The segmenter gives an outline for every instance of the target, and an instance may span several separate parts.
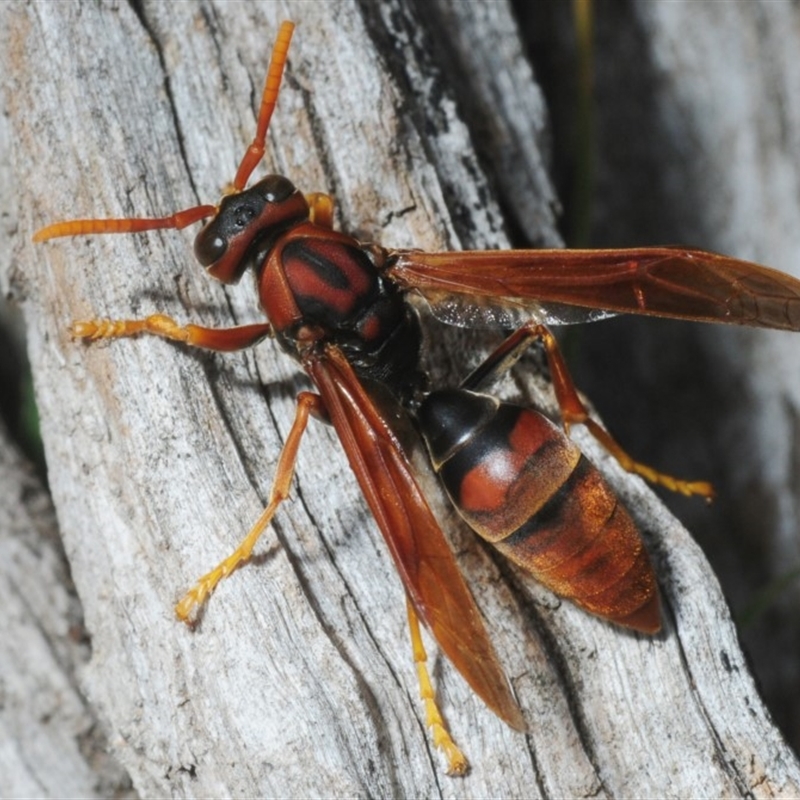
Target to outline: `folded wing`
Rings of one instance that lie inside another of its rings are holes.
[[[406,454],[398,438],[363,386],[339,349],[330,345],[323,355],[310,356],[304,360],[304,366],[315,383],[367,501],[388,545],[407,592],[418,614],[432,632],[442,649],[474,690],[494,712],[514,728],[524,729],[524,721],[496,655],[477,607],[455,561],[453,554],[418,485]]]

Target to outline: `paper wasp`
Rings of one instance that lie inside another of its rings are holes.
[[[300,393],[295,419],[282,451],[267,507],[236,551],[198,581],[177,606],[178,617],[187,622],[222,579],[244,562],[289,491],[299,445],[310,414],[333,424],[406,589],[411,635],[428,724],[453,773],[464,772],[467,762],[448,734],[435,703],[417,621],[420,617],[461,674],[494,712],[514,728],[524,729],[524,720],[492,646],[480,614],[414,475],[409,440],[420,434],[455,506],[472,528],[557,593],[609,620],[649,634],[661,627],[657,581],[636,527],[598,472],[561,430],[535,411],[503,403],[479,391],[515,363],[529,345],[538,341],[545,348],[564,427],[582,423],[626,469],[682,493],[710,495],[710,486],[673,479],[633,460],[587,413],[546,323],[598,317],[597,310],[800,330],[800,282],[784,274],[724,256],[688,249],[486,251],[430,253],[368,245],[333,230],[332,200],[324,194],[303,195],[284,177],[272,174],[245,188],[264,153],[267,128],[275,106],[294,26],[284,22],[276,40],[261,103],[255,138],[243,157],[230,192],[217,205],[196,206],[159,219],[81,220],[57,223],[36,233],[36,242],[62,236],[182,228],[210,217],[194,243],[197,259],[217,280],[232,284],[253,266],[266,322],[226,330],[180,324],[163,315],[123,321],[90,320],[73,324],[74,336],[90,340],[148,333],[216,351],[237,351],[271,335],[307,372],[317,391]],[[468,304],[502,327],[523,315],[529,319],[456,388],[428,389],[420,364],[422,338],[416,312],[405,298],[414,292],[437,310]]]

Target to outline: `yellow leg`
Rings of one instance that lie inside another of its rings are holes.
[[[209,328],[192,324],[180,326],[171,318],[165,315],[157,314],[138,320],[92,320],[76,322],[71,327],[71,334],[78,338],[93,340],[105,338],[121,338],[144,334],[154,335],[195,346],[218,351],[229,352],[249,347],[271,333],[271,326],[267,323],[255,324],[221,329]]]
[[[310,413],[322,414],[323,410],[321,400],[318,396],[308,392],[304,392],[299,395],[295,419],[285,442],[279,461],[268,505],[237,549],[214,569],[199,579],[195,585],[184,596],[175,607],[176,616],[182,621],[191,622],[197,607],[201,606],[220,582],[242,564],[249,559],[256,543],[270,522],[280,503],[288,497],[299,445],[307,424]]]
[[[650,482],[685,495],[701,495],[711,500],[714,494],[711,484],[704,481],[687,481],[673,477],[634,460],[604,429],[591,419],[570,374],[555,337],[545,326],[531,321],[513,333],[475,370],[462,383],[462,388],[478,390],[488,381],[493,380],[513,366],[529,346],[538,339],[544,347],[565,431],[573,424],[584,424],[592,435],[600,442],[625,470],[643,477]]]
[[[651,483],[663,486],[669,490],[688,496],[701,495],[710,501],[714,496],[713,486],[709,482],[701,481],[688,481],[677,478],[656,470],[648,465],[636,461],[629,456],[607,431],[588,416],[582,421],[589,431],[618,462],[626,471],[639,475]]]
[[[587,410],[578,395],[576,387],[570,375],[556,340],[552,333],[545,326],[536,325],[532,329],[545,347],[554,387],[560,408],[565,429],[568,430],[571,424],[583,424],[620,464],[627,471],[641,476],[652,483],[663,486],[668,489],[688,496],[698,494],[709,499],[713,498],[713,489],[710,483],[702,481],[687,481],[673,477],[634,460],[603,428],[590,418]]]
[[[313,193],[304,195],[309,205],[311,222],[321,227],[332,229],[333,225],[334,206],[332,197],[323,193]]]
[[[420,689],[420,697],[424,703],[427,727],[431,730],[431,734],[434,745],[444,753],[448,763],[447,774],[456,775],[463,775],[468,769],[468,760],[454,742],[447,729],[436,704],[435,695],[426,665],[427,655],[422,640],[418,617],[409,598],[407,598],[407,609],[414,660],[417,672]]]

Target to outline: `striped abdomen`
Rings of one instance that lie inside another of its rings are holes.
[[[660,629],[660,606],[655,576],[639,532],[624,507],[597,470],[563,432],[538,412],[501,402],[492,397],[459,389],[433,392],[425,400],[417,416],[435,468],[459,513],[474,530],[551,590],[591,612],[612,621],[647,633]]]

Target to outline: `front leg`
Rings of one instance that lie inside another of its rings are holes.
[[[333,199],[329,194],[317,193],[306,194],[305,198],[309,206],[309,218],[312,223],[321,227],[331,230],[333,229],[334,203]]]
[[[191,346],[225,352],[240,350],[251,346],[272,333],[272,329],[269,323],[254,324],[222,329],[211,328],[192,324],[180,326],[171,318],[165,315],[155,314],[139,320],[92,320],[76,322],[70,327],[73,337],[91,340],[128,337],[143,334],[150,334],[185,343]]]

